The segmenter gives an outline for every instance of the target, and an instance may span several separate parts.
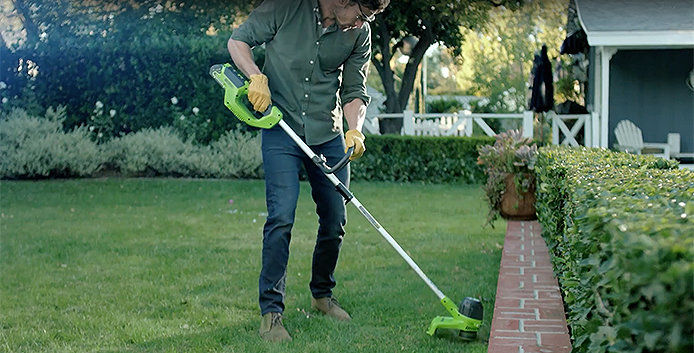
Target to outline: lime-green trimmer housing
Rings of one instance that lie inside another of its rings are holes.
[[[247,97],[249,82],[247,78],[241,74],[239,70],[233,68],[231,64],[227,63],[223,64],[218,64],[211,67],[209,73],[224,89],[224,104],[235,116],[247,124],[259,128],[267,129],[272,127],[278,123],[282,118],[282,113],[277,107],[271,104],[264,112],[260,113],[249,109]]]

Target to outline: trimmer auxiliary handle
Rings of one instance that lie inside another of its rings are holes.
[[[452,300],[444,295],[394,239],[378,222],[338,178],[334,173],[349,163],[349,159],[355,147],[350,147],[345,156],[333,167],[328,166],[324,157],[316,155],[311,149],[282,119],[282,113],[277,107],[272,105],[262,114],[252,111],[247,98],[249,81],[232,63],[214,65],[210,69],[210,74],[225,90],[224,102],[227,107],[238,118],[249,125],[260,128],[269,129],[278,124],[302,150],[324,173],[344,199],[346,203],[352,203],[359,211],[429,287],[439,299],[452,317],[437,317],[433,319],[427,331],[428,335],[434,335],[438,328],[459,330],[462,337],[469,339],[474,338],[482,323],[482,307],[480,302],[473,298],[465,298],[458,309]]]

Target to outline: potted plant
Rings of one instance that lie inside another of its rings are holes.
[[[537,147],[530,138],[523,137],[520,130],[512,130],[496,135],[494,145],[479,146],[478,164],[484,166],[485,173],[488,177],[487,181],[483,187],[491,209],[488,214],[487,223],[491,224],[500,215],[507,219],[525,220],[536,219],[534,203],[535,203],[535,179],[534,168],[537,156]]]

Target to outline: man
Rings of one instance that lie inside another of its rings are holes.
[[[371,50],[369,22],[389,4],[388,0],[266,0],[251,13],[247,21],[234,31],[228,42],[228,50],[236,66],[250,78],[248,98],[256,111],[264,111],[271,102],[283,112],[284,120],[319,155],[325,155],[329,165],[334,165],[344,154],[348,147],[354,147],[350,160],[358,158],[365,152],[364,137],[361,131],[369,98],[365,85]],[[265,177],[268,215],[263,232],[262,267],[259,280],[259,301],[262,318],[259,332],[263,339],[271,341],[288,341],[292,339],[281,322],[284,309],[285,281],[291,233],[299,191],[299,175],[302,164],[306,170],[319,219],[317,239],[313,255],[312,276],[309,286],[312,294],[311,304],[313,308],[335,319],[347,321],[352,319],[331,295],[336,283],[333,275],[336,265],[346,222],[346,211],[344,201],[333,185],[282,129],[276,127],[262,131],[262,152]],[[265,43],[265,63],[262,71],[254,64],[251,48]],[[345,185],[349,185],[349,165],[335,174]],[[342,136],[343,114],[350,129]]]

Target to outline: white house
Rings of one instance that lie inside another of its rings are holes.
[[[642,129],[644,140],[650,142],[666,142],[669,133],[679,133],[681,143],[680,147],[683,152],[694,152],[694,89],[691,82],[694,68],[694,0],[574,0],[580,24],[587,37],[589,48],[589,66],[588,89],[586,100],[588,110],[597,114],[600,118],[593,136],[599,137],[592,142],[593,146],[612,147],[615,141],[614,129],[620,120],[629,119]]]

